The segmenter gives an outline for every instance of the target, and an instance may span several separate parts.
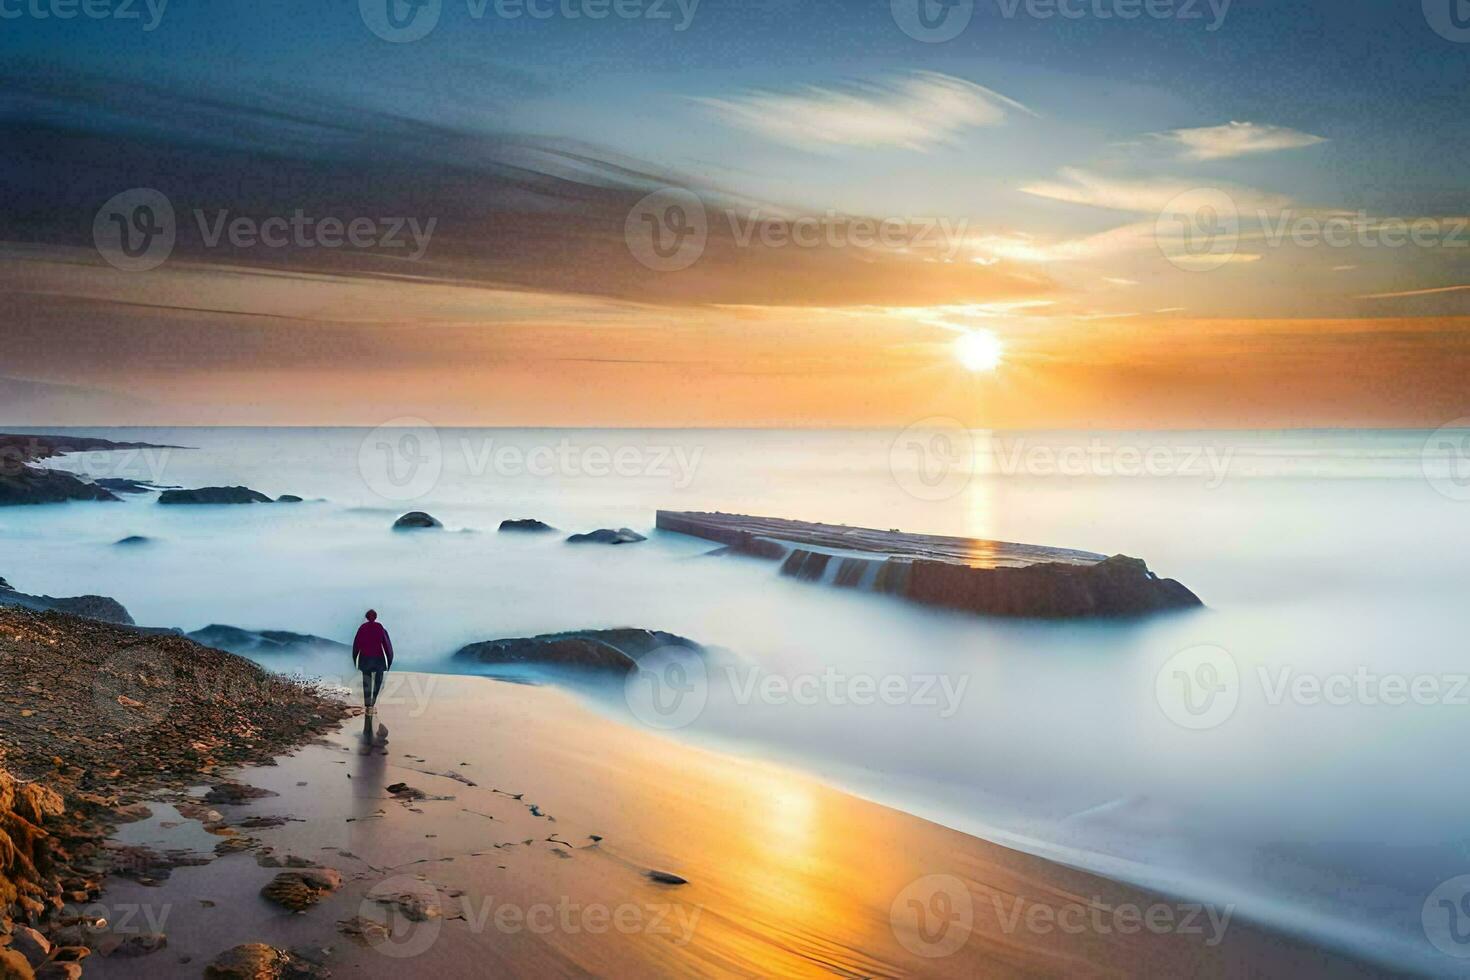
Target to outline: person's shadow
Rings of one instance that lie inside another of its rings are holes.
[[[370,818],[377,810],[384,796],[385,778],[387,766],[389,729],[384,725],[379,723],[374,731],[372,717],[364,715],[362,730],[358,738],[357,763],[353,775],[354,813],[357,823]]]

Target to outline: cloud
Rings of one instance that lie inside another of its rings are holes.
[[[1291,203],[1289,198],[1265,193],[1254,189],[1216,183],[1206,186],[1199,182],[1170,178],[1126,179],[1103,176],[1076,168],[1064,168],[1059,173],[1059,180],[1037,182],[1019,188],[1023,193],[1054,200],[1140,214],[1166,212],[1183,195],[1205,191],[1218,192],[1228,196],[1238,210],[1257,209],[1272,211],[1286,207]]]
[[[1169,252],[1168,259],[1174,264],[1182,267],[1199,269],[1207,271],[1217,268],[1224,264],[1249,264],[1262,260],[1262,254],[1209,252],[1201,255],[1184,254]]]
[[[297,295],[282,276],[323,276],[362,282],[439,283],[670,306],[753,305],[789,307],[968,301],[1047,291],[1049,283],[1010,267],[945,261],[946,230],[920,224],[907,232],[908,247],[886,247],[876,232],[878,222],[858,214],[846,219],[795,201],[780,210],[734,199],[718,188],[589,146],[507,132],[483,133],[424,125],[385,114],[307,107],[287,121],[246,93],[241,101],[176,93],[157,103],[128,89],[70,81],[61,90],[44,80],[0,73],[0,92],[51,109],[0,117],[0,241],[31,247],[70,249],[89,263],[82,276],[59,291],[71,296],[110,280],[155,284],[162,276],[108,276],[92,238],[97,208],[123,188],[153,187],[171,202],[177,234],[167,267],[207,266],[224,282],[242,282],[244,273],[272,276],[269,290],[246,294],[228,309],[256,310],[276,297]],[[296,215],[348,224],[359,217],[378,218],[404,241],[415,223],[435,229],[420,260],[413,263],[386,248],[318,247],[287,237],[280,247],[210,235],[223,219],[289,220]],[[675,185],[696,197],[707,231],[696,263],[674,275],[652,270],[634,252],[640,217],[656,217],[648,195]],[[810,245],[754,233],[767,215],[778,231],[796,224],[822,232]],[[232,134],[228,141],[201,138],[203,129]],[[174,297],[168,306],[199,304]]]
[[[1470,285],[1456,285],[1450,286],[1404,291],[1369,294],[1358,297],[1364,299],[1390,299],[1416,297],[1466,291],[1470,289]]]
[[[1036,115],[1023,105],[978,85],[939,73],[919,72],[891,81],[838,88],[808,86],[795,93],[759,91],[727,99],[707,98],[696,99],[731,125],[751,130],[771,139],[807,149],[831,148],[836,146],[893,147],[922,151],[949,141],[964,128],[1001,125],[1011,111]]]
[[[1220,126],[1175,130],[1154,135],[1158,139],[1175,144],[1181,148],[1183,158],[1199,161],[1219,160],[1254,154],[1306,147],[1325,142],[1324,138],[1283,127],[1233,121]]]

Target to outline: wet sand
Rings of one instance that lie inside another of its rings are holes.
[[[1014,851],[857,798],[786,770],[692,747],[596,716],[563,691],[461,676],[398,674],[371,724],[357,718],[336,734],[235,778],[279,794],[244,805],[214,807],[232,825],[254,816],[290,816],[281,827],[237,830],[260,843],[254,848],[178,869],[156,886],[112,878],[101,900],[114,931],[163,931],[168,948],[137,958],[92,956],[86,973],[121,978],[197,973],[222,950],[246,941],[296,949],[322,961],[334,976],[392,977],[569,976],[1114,976],[1375,975],[1373,968],[1231,918]],[[302,914],[289,913],[258,896],[289,854],[342,871],[344,886]],[[126,842],[201,851],[222,839],[161,805],[152,818],[120,829]],[[394,797],[385,787],[402,782],[429,795],[425,800]],[[649,871],[670,872],[688,881],[669,885],[649,878]]]

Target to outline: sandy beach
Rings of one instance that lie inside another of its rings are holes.
[[[236,779],[277,795],[214,810],[248,839],[213,857],[218,838],[167,807],[118,831],[123,843],[208,854],[210,863],[178,867],[163,881],[110,880],[99,903],[110,912],[113,932],[159,927],[168,948],[137,958],[93,957],[87,972],[117,978],[157,976],[161,968],[199,968],[236,943],[263,943],[314,959],[334,975],[375,977],[520,975],[729,976],[1080,976],[1373,975],[1372,969],[1236,920],[1231,911],[1175,901],[1000,847],[840,792],[788,771],[688,746],[604,720],[560,690],[467,677],[397,673],[372,722],[361,718],[269,766],[242,770]],[[286,866],[311,863],[340,870],[344,885],[299,915],[284,911],[257,894]],[[281,826],[243,829],[251,817],[288,817]],[[661,884],[650,872],[677,875],[685,884]]]

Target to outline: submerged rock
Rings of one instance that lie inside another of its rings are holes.
[[[350,648],[345,644],[319,636],[278,630],[253,631],[227,625],[213,624],[186,634],[188,638],[210,647],[242,655],[299,653],[317,651],[345,652]]]
[[[406,891],[388,895],[374,895],[370,893],[372,900],[378,904],[394,908],[409,921],[420,922],[443,917],[443,906],[436,890],[426,886],[421,892]]]
[[[149,955],[167,947],[167,936],[162,933],[134,933],[122,938],[119,942],[109,945],[105,953],[108,957],[121,958],[134,958]]]
[[[213,785],[203,798],[205,803],[214,804],[244,804],[256,799],[274,797],[279,795],[272,791],[232,781],[227,781]]]
[[[467,645],[456,652],[454,657],[489,664],[535,664],[589,668],[627,673],[635,668],[640,658],[655,650],[673,648],[699,653],[704,649],[692,640],[668,632],[631,628],[572,631],[523,638],[506,638]]]
[[[628,528],[624,527],[616,530],[606,528],[586,533],[574,534],[567,538],[567,543],[594,543],[616,545],[646,541],[646,537]]]
[[[502,532],[517,532],[542,533],[555,532],[557,529],[537,519],[527,519],[502,520],[498,530]]]
[[[393,525],[393,529],[400,530],[442,528],[442,523],[427,513],[415,511],[407,513],[398,518]]]
[[[241,486],[231,487],[208,487],[192,489],[166,490],[159,496],[158,504],[175,505],[190,504],[199,505],[232,504],[273,503],[272,498],[255,490]]]

